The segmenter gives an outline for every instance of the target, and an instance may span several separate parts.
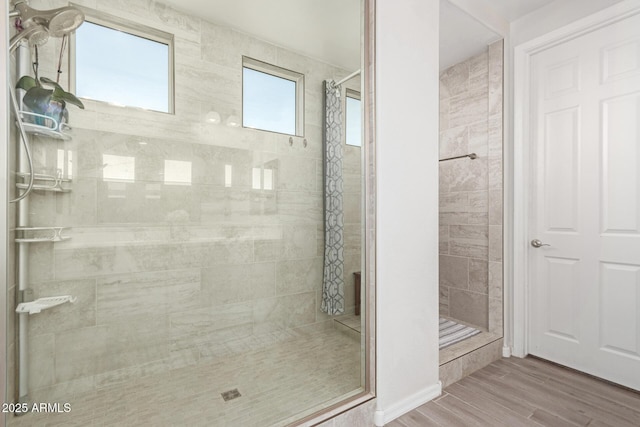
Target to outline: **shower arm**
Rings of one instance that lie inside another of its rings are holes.
[[[14,1],[10,1],[10,6],[14,9],[10,11],[8,17],[10,18],[19,17],[20,15],[20,11],[16,6],[21,3],[25,2],[25,0],[18,0]]]

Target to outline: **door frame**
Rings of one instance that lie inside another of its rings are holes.
[[[513,333],[512,354],[518,357],[525,357],[529,352],[529,339],[530,315],[529,311],[530,287],[529,279],[530,269],[529,240],[534,237],[529,234],[530,215],[530,201],[533,194],[530,187],[533,183],[531,171],[531,161],[530,150],[532,142],[530,137],[531,115],[530,107],[531,95],[531,58],[535,54],[562,43],[610,25],[629,17],[640,14],[640,4],[635,0],[625,0],[615,5],[523,44],[516,46],[514,50],[514,142],[513,149],[514,159],[513,170],[514,174],[513,197],[514,206],[513,219],[513,316],[511,329]]]

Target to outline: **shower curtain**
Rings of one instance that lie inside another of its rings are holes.
[[[325,239],[323,289],[321,309],[329,315],[344,314],[344,255],[343,251],[344,243],[343,236],[344,232],[343,215],[343,177],[342,126],[342,109],[340,93],[340,87],[332,80],[326,80],[325,85],[324,167],[324,205]]]

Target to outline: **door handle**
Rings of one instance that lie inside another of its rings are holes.
[[[550,246],[552,245],[541,243],[543,242],[538,239],[535,239],[531,241],[531,245],[536,248],[539,248],[543,246]]]

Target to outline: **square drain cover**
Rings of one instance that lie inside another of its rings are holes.
[[[221,394],[225,402],[226,401],[227,401],[235,399],[242,396],[241,395],[237,388],[232,390],[226,391],[222,393]]]

